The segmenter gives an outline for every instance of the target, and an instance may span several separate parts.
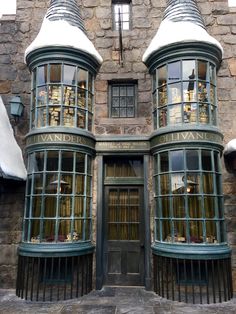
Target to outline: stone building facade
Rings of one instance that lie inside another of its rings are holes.
[[[100,162],[99,157],[103,152],[106,156],[107,148],[103,146],[104,137],[108,135],[110,144],[116,147],[113,151],[113,155],[117,154],[118,144],[122,136],[124,143],[129,138],[147,140],[153,131],[152,112],[152,81],[147,68],[142,61],[142,57],[160,25],[166,5],[166,1],[142,0],[132,0],[132,27],[130,31],[122,31],[123,61],[120,60],[120,51],[119,32],[113,29],[112,13],[110,0],[77,0],[88,36],[102,57],[103,62],[95,81],[94,121],[93,132],[97,141],[97,157],[94,163],[93,198],[93,241],[97,242],[97,231],[100,227],[97,218],[97,196]],[[17,0],[17,11],[15,16],[3,16],[0,21],[0,94],[9,112],[9,102],[13,95],[20,95],[25,107],[24,114],[17,123],[11,119],[16,139],[22,150],[25,157],[25,138],[29,128],[31,77],[28,69],[24,61],[25,50],[36,36],[39,30],[50,1],[40,0],[29,1]],[[236,121],[234,117],[236,110],[236,8],[229,8],[227,0],[217,1],[206,1],[198,0],[197,3],[209,34],[218,40],[224,49],[223,60],[217,76],[217,90],[219,114],[219,128],[224,136],[224,145],[236,137]],[[0,218],[0,247],[2,253],[0,259],[0,288],[11,288],[15,287],[17,265],[17,248],[21,239],[25,183],[0,178]],[[137,95],[136,118],[110,118],[109,91],[112,82],[137,82]],[[236,200],[235,175],[226,171],[222,157],[223,175],[223,188],[227,238],[232,251],[233,285],[236,291],[236,216],[235,212]],[[153,228],[154,206],[152,188],[152,161],[150,157],[148,181],[148,209],[150,213],[151,230],[150,241],[153,242]],[[147,278],[149,289],[152,285],[150,269]],[[127,148],[124,144],[120,148],[121,152]],[[99,283],[99,269],[96,277]]]

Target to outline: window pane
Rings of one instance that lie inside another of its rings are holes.
[[[61,82],[61,64],[51,64],[50,67],[50,82],[52,83],[56,83]]]
[[[198,79],[201,80],[206,80],[210,79],[208,77],[207,65],[207,62],[203,61],[198,61]]]
[[[73,152],[68,152],[64,151],[62,152],[61,161],[61,170],[64,171],[73,171]]]
[[[76,80],[76,67],[74,66],[68,65],[64,65],[64,84],[73,85],[75,84]]]
[[[53,171],[58,170],[58,166],[59,158],[58,151],[48,151],[47,154],[47,165],[46,170],[49,171]]]
[[[165,153],[161,153],[160,156],[160,170],[161,172],[165,172],[169,170],[169,163],[168,156],[168,152],[163,152]]]
[[[179,173],[177,174],[172,174],[171,177],[171,190],[173,194],[181,194],[185,193],[184,177],[184,173]]]
[[[169,182],[169,176],[167,175],[160,175],[160,193],[163,194],[168,194],[170,193],[169,186],[170,185]]]
[[[43,171],[44,167],[44,152],[36,152],[35,155],[33,154],[30,155],[30,166],[29,170],[30,172],[34,170],[35,172],[39,171]]]
[[[167,78],[167,69],[166,65],[158,69],[157,70],[158,86],[161,86],[166,84]]]
[[[177,84],[172,84],[168,85],[168,102],[171,103],[176,103],[181,102],[181,93],[182,95],[181,88],[181,83],[175,83]]]
[[[168,80],[171,82],[176,81],[181,79],[181,65],[179,61],[177,62],[176,62],[168,64]]]
[[[168,197],[161,197],[160,200],[160,204],[161,208],[160,213],[160,217],[167,218],[171,217],[170,206],[170,198]],[[158,204],[157,205],[158,207]]]
[[[202,212],[201,199],[202,198],[198,196],[194,196],[188,195],[187,199],[188,203],[188,207],[189,217],[192,218],[201,218],[203,217]]]
[[[193,150],[189,150],[187,151],[186,152],[186,157],[187,169],[190,170],[198,170],[199,168],[199,162],[198,155],[198,151]]]
[[[47,196],[46,195],[45,200],[44,217],[55,217],[56,215],[57,199],[57,197],[55,196]]]
[[[212,170],[211,152],[212,151],[208,151],[204,150],[202,152],[202,169],[205,170],[210,170],[208,171]]]
[[[190,226],[189,224],[190,230],[190,242],[193,243],[202,243],[203,241],[203,225],[202,221],[190,221]]]
[[[172,171],[174,171],[183,170],[184,168],[184,152],[182,151],[171,151],[169,152],[170,156],[171,167]]]
[[[184,218],[185,216],[185,202],[184,197],[180,196],[174,196],[172,200],[173,200],[173,217],[178,218]]]
[[[39,66],[37,69],[37,85],[43,85],[47,83],[47,72],[48,66],[46,65],[42,66]]]
[[[182,79],[185,80],[194,80],[195,78],[195,72],[196,74],[195,65],[195,60],[184,60],[182,64]],[[190,84],[189,82],[188,84]]]
[[[88,88],[87,87],[86,85],[87,79],[87,71],[80,69],[78,69],[77,80],[78,78],[78,87],[84,89]]]

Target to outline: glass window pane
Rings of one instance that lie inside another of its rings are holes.
[[[54,171],[58,170],[58,168],[59,156],[58,151],[47,151],[47,159],[46,170],[49,171]]]
[[[37,85],[43,85],[47,83],[47,72],[48,66],[46,65],[42,65],[44,66],[39,66],[37,69]]]
[[[208,63],[204,61],[198,61],[198,79],[201,80],[206,80],[210,79],[208,78],[208,74],[207,65]]]
[[[158,88],[158,105],[159,107],[163,106],[167,104],[167,87],[165,86],[161,86],[163,87]]]
[[[84,197],[75,197],[74,202],[75,202],[74,205],[74,215],[77,217],[83,217],[84,215]]]
[[[50,67],[50,82],[53,83],[57,83],[61,82],[61,64],[51,64]]]
[[[47,86],[41,86],[43,87],[38,87],[37,90],[37,106],[46,106],[47,104]]]
[[[73,85],[75,84],[76,80],[76,67],[74,66],[68,65],[64,65],[64,71],[63,76],[64,80],[64,84]]]
[[[171,232],[171,224],[169,220],[162,220],[162,241],[172,242],[170,241],[172,241]]]
[[[211,151],[203,150],[202,151],[202,168],[203,170],[207,170],[211,171],[212,169]]]
[[[82,220],[75,220],[74,223],[74,228],[73,232],[75,236],[74,241],[85,240],[84,238],[83,240],[83,233],[84,221]]]
[[[64,86],[63,100],[63,104],[65,104],[67,106],[75,106],[75,98],[76,94],[75,89],[74,87]]]
[[[85,154],[81,153],[76,153],[76,172],[84,173],[85,171]]]
[[[34,189],[33,193],[36,194],[41,194],[43,190],[43,174],[35,174],[34,177]]]
[[[175,196],[172,198],[173,204],[173,217],[178,218],[184,218],[186,216],[185,213],[185,202],[184,197],[180,196]]]
[[[217,243],[216,228],[216,222],[214,221],[206,221],[206,242],[209,243]]]
[[[159,216],[164,218],[168,218],[171,217],[170,206],[170,198],[168,197],[160,197],[160,205],[161,209],[157,211],[160,213]],[[157,202],[157,209],[159,209],[159,205]]]
[[[177,84],[172,84],[168,85],[168,103],[176,103],[181,102],[181,96],[182,92],[181,87],[181,83],[175,83]]]
[[[50,174],[46,174],[46,182],[45,193],[48,194],[55,194],[59,193],[60,188],[59,185],[58,177],[58,173],[52,173]]]
[[[189,102],[196,101],[196,82],[194,81],[190,81],[192,82],[183,82],[183,99],[185,102]]]
[[[168,152],[163,152],[165,153],[160,153],[159,157],[160,159],[160,171],[163,172],[169,171],[169,165]]]
[[[171,175],[171,190],[173,194],[184,194],[185,192],[184,177],[184,173],[176,173]]]
[[[182,79],[185,80],[194,80],[195,78],[196,71],[195,68],[195,60],[184,60],[182,64]]]
[[[190,218],[202,218],[203,216],[202,212],[201,197],[197,196],[188,195],[187,199],[188,205],[188,213]]]
[[[184,152],[179,150],[180,151],[171,151],[169,152],[170,156],[171,167],[172,171],[174,171],[183,170],[184,168]]]
[[[45,199],[44,216],[44,217],[48,218],[46,217],[56,217],[57,200],[57,197],[55,196],[46,196]]]
[[[172,222],[174,223],[173,238],[174,242],[185,243],[186,241],[186,222],[181,220],[182,221],[178,221],[176,220]]]
[[[87,95],[86,91],[83,90],[78,88],[77,101],[77,105],[80,107],[85,108],[86,106],[86,95]]]
[[[35,196],[37,197],[32,197],[32,217],[40,217],[41,215],[41,211],[42,197],[40,196]]]
[[[59,85],[50,85],[49,88],[48,97],[48,101],[50,105],[62,104],[61,103],[61,86]]]
[[[198,151],[196,150],[187,150],[186,153],[186,159],[187,169],[190,170],[198,170],[199,168],[199,164]]]
[[[160,175],[160,193],[163,194],[169,194],[170,192],[169,186],[170,186],[169,180],[169,176],[166,174],[164,175]]]
[[[46,219],[43,221],[43,225],[42,240],[44,242],[54,242],[55,240],[55,220],[50,219]]]
[[[162,86],[166,84],[167,80],[167,66],[165,65],[163,66],[158,69],[157,70],[158,86]]]
[[[84,193],[84,176],[82,175],[76,175],[75,178],[75,194],[79,195],[83,195]]]
[[[81,89],[85,89],[88,87],[86,86],[87,80],[87,74],[88,72],[82,69],[78,69],[77,80],[78,78],[78,87],[80,87]]]
[[[182,123],[182,106],[180,105],[172,105],[174,106],[169,106],[169,123],[172,124],[177,124]]]
[[[72,202],[72,198],[68,196],[61,196],[59,200],[59,216],[61,217],[65,217],[69,218],[71,216]]]
[[[162,127],[166,126],[167,124],[167,108],[162,108],[164,109],[161,109],[157,112],[159,112],[159,126]]]
[[[206,173],[202,175],[203,183],[203,193],[208,194],[213,194],[214,192],[213,179],[213,175],[211,173],[207,174]]]
[[[208,218],[214,218],[215,216],[215,198],[213,197],[207,196],[209,197],[204,197],[204,203],[205,217]]]
[[[36,243],[40,242],[40,220],[38,219],[33,219],[35,220],[31,220],[31,234],[30,238],[31,242]]]
[[[58,236],[58,240],[59,242],[70,241],[71,239],[71,220],[59,220]]]
[[[190,238],[190,242],[193,243],[202,243],[203,241],[203,225],[202,221],[190,221],[189,228]]]
[[[73,163],[74,157],[73,159],[74,155],[73,152],[62,151],[61,162],[61,170],[64,171],[73,171]]]
[[[170,82],[177,81],[181,79],[181,64],[178,60],[177,62],[169,63],[168,66],[168,81]]]

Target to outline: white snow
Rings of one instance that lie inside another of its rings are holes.
[[[151,54],[164,47],[174,43],[189,42],[202,42],[212,44],[218,47],[223,53],[223,49],[219,42],[214,38],[208,34],[206,30],[205,30],[200,26],[188,21],[175,22],[167,20],[162,21],[158,30],[155,36],[148,47],[143,56],[143,62],[147,61]]]
[[[103,60],[91,41],[88,38],[83,31],[82,31],[77,27],[70,24],[66,21],[62,20],[51,21],[45,17],[42,24],[41,28],[37,36],[33,42],[28,47],[25,52],[25,58],[31,52],[35,50],[43,47],[58,46],[67,47],[71,47],[80,50],[89,54],[92,56],[101,64]]]
[[[8,117],[6,109],[1,96],[0,97],[0,154],[0,169],[6,177],[12,178],[14,177],[19,179],[26,180],[27,172],[24,163],[21,150],[16,141],[14,135],[13,130]]]
[[[224,155],[227,155],[233,152],[236,152],[236,139],[233,139],[227,143],[224,150]]]

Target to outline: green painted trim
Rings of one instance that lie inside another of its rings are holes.
[[[222,259],[227,258],[231,256],[231,250],[227,244],[204,245],[200,244],[184,244],[162,243],[156,242],[152,244],[152,251],[154,255],[163,256],[173,258],[202,260],[217,259]]]
[[[143,185],[144,183],[144,178],[138,178],[131,177],[133,178],[127,177],[121,178],[115,177],[111,177],[113,178],[106,178],[104,181],[104,185]]]
[[[119,152],[119,153],[123,152],[128,153],[126,152],[133,153],[131,152],[138,153],[149,153],[150,149],[150,142],[148,137],[145,137],[141,136],[139,137],[125,136],[107,137],[103,136],[105,137],[96,137],[96,152],[98,153],[115,152]]]
[[[53,46],[49,47],[45,47],[36,49],[28,54],[26,58],[26,62],[31,72],[37,65],[44,64],[51,61],[56,62],[72,62],[91,72],[95,75],[99,72],[100,65],[96,59],[89,54],[88,54],[83,51],[70,47],[59,47]]]
[[[219,69],[222,58],[222,53],[220,49],[216,46],[212,44],[208,43],[198,42],[182,42],[178,43],[175,43],[159,49],[149,56],[145,63],[149,70],[151,75],[157,67],[161,64],[168,61],[175,59],[180,59],[184,57],[193,58],[203,58],[208,60],[215,64],[217,69]]]
[[[222,151],[224,146],[222,144],[223,140],[223,136],[221,132],[217,129],[205,128],[190,128],[188,129],[179,127],[181,128],[176,129],[166,128],[161,130],[157,130],[157,131],[153,133],[150,139],[151,152],[154,152],[167,146],[170,147],[170,145],[178,146],[183,145],[186,147],[190,146],[199,146],[199,145],[203,146],[216,147]]]
[[[69,130],[65,128],[53,128],[49,127],[51,128],[35,130],[31,132],[26,135],[26,149],[28,152],[37,149],[44,147],[44,148],[48,148],[51,146],[55,146],[63,147],[70,146],[78,148],[78,147],[83,148],[87,151],[95,152],[95,139],[93,135],[89,132],[83,131],[75,131],[70,128]]]
[[[89,254],[94,252],[95,246],[90,242],[83,242],[77,243],[79,242],[75,243],[71,243],[47,244],[38,243],[40,244],[25,243],[21,243],[18,248],[18,254],[22,256],[43,257],[56,257],[77,256]]]

